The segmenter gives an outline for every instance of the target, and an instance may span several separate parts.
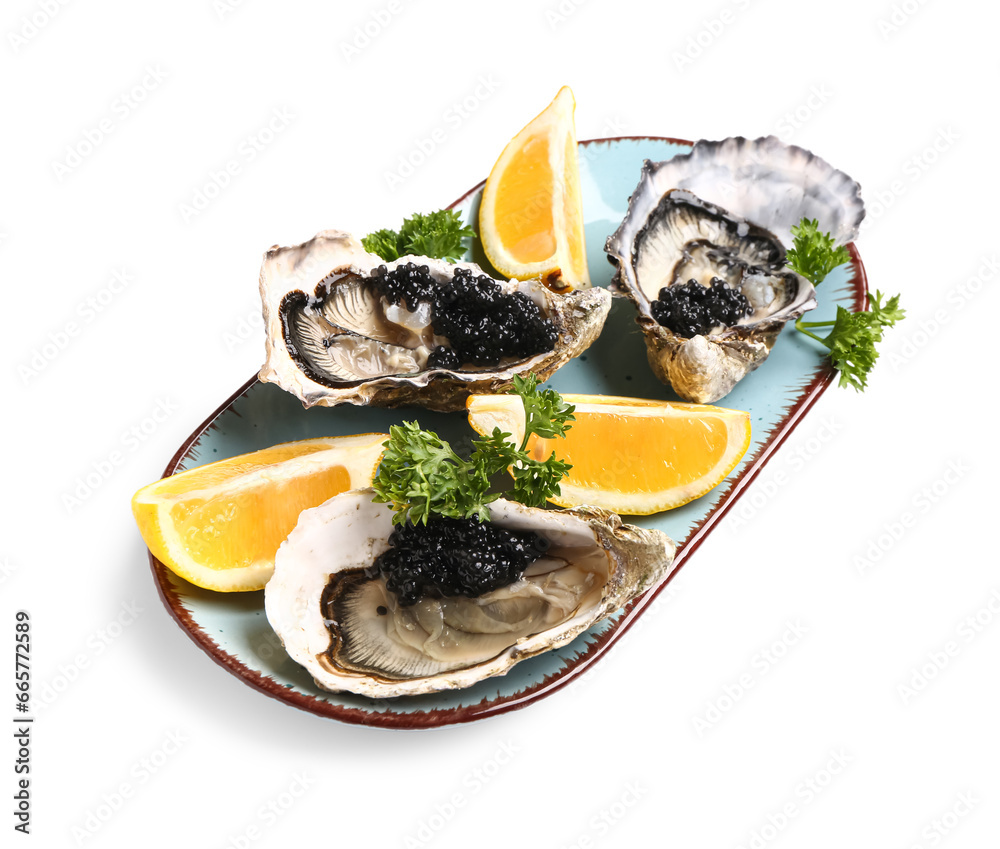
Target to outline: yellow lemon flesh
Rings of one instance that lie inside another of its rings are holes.
[[[561,482],[561,494],[549,500],[563,508],[588,504],[626,514],[646,515],[678,507],[708,492],[729,474],[749,448],[751,433],[749,413],[710,406],[609,396],[563,394],[564,401],[575,406],[575,418],[564,438],[542,439],[532,436],[526,448],[533,459],[544,460],[553,454],[573,467]],[[479,434],[490,435],[497,426],[520,446],[526,429],[521,398],[511,395],[474,395],[467,402],[470,424]]]
[[[563,86],[549,106],[520,131],[505,148],[486,181],[479,211],[480,236],[486,255],[496,269],[510,278],[523,279],[541,276],[548,286],[557,290],[590,287],[586,258],[583,213],[574,118],[575,101],[570,88]]]
[[[275,552],[294,527],[301,512],[345,491],[370,486],[389,434],[366,434],[354,436],[322,438],[292,442],[217,462],[166,477],[139,490],[132,499],[132,509],[141,534],[152,554],[173,572],[201,588],[227,592],[261,590],[273,572]]]

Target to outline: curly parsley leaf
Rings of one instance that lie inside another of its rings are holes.
[[[424,215],[419,213],[405,220],[400,231],[400,239],[407,253],[418,255],[435,257],[452,261],[459,260],[464,253],[463,239],[472,237],[476,234],[470,226],[463,226],[460,212],[448,208]]]
[[[365,250],[376,254],[387,262],[409,254],[444,259],[451,262],[458,261],[466,251],[462,240],[475,236],[475,231],[462,223],[461,213],[455,210],[445,209],[425,214],[417,213],[405,219],[399,231],[385,229],[376,231],[361,239]]]
[[[810,280],[814,285],[818,285],[834,268],[850,261],[850,255],[844,246],[835,246],[830,233],[820,233],[818,220],[811,220],[803,218],[797,226],[792,225],[793,247],[787,251],[787,264],[796,272]]]
[[[874,297],[868,292],[870,311],[851,312],[842,306],[838,306],[836,319],[831,322],[805,322],[800,318],[795,325],[797,329],[829,348],[831,363],[840,373],[839,386],[853,386],[857,392],[862,391],[867,387],[867,378],[879,356],[875,346],[882,341],[884,328],[893,326],[905,317],[905,311],[899,307],[900,295],[895,295],[882,304],[883,294],[878,290]],[[806,328],[831,327],[830,332],[824,339]]]
[[[551,389],[538,391],[535,373],[529,373],[525,378],[515,375],[513,379],[513,387],[508,394],[517,394],[521,396],[525,412],[525,435],[519,450],[524,451],[532,434],[545,439],[562,436],[570,426],[568,422],[575,420],[574,414],[575,406],[565,403],[559,393]]]
[[[514,488],[511,494],[512,499],[531,507],[543,507],[550,497],[559,495],[561,490],[559,482],[572,466],[555,458],[554,451],[546,461],[522,458],[510,469],[514,479]]]
[[[514,478],[514,489],[507,495],[529,506],[542,507],[550,496],[560,494],[559,481],[571,467],[553,454],[545,461],[533,459],[525,449],[529,436],[536,433],[541,439],[565,435],[574,410],[553,390],[538,391],[535,375],[525,379],[515,378],[513,393],[520,395],[526,414],[526,436],[520,448],[511,441],[512,434],[494,428],[493,432],[474,441],[471,456],[466,461],[433,432],[421,430],[415,421],[391,427],[382,461],[373,483],[376,502],[393,504],[393,524],[427,522],[431,514],[456,518],[479,518],[482,522],[489,519],[488,504],[501,496],[500,492],[489,493],[491,477],[509,468]]]
[[[884,306],[881,303],[882,296],[881,292],[877,290],[874,300],[869,292],[867,294],[868,300],[871,307],[871,313],[882,327],[890,327],[895,325],[899,321],[905,318],[905,311],[899,307],[900,294],[898,294],[889,299]]]
[[[806,322],[799,318],[795,324],[796,329],[829,348],[831,364],[840,372],[839,386],[852,386],[859,392],[867,387],[867,378],[879,356],[875,346],[882,341],[883,330],[905,317],[905,311],[899,307],[900,294],[895,295],[883,305],[881,292],[877,291],[875,297],[867,293],[870,310],[853,312],[839,305],[835,320],[826,322]],[[817,220],[803,218],[798,225],[791,228],[795,246],[787,252],[787,265],[817,286],[833,268],[850,261],[850,255],[844,246],[834,247],[834,240],[829,233],[820,233]],[[830,328],[829,334],[824,338],[808,329]]]
[[[394,504],[393,523],[398,524],[408,520],[414,524],[427,521],[431,514],[460,518],[488,516],[482,498],[482,481],[471,473],[472,465],[457,455],[449,444],[432,432],[421,430],[417,422],[405,422],[400,426],[392,426],[380,467],[373,483],[375,491],[374,501]]]
[[[392,261],[400,257],[398,246],[398,233],[388,229],[383,229],[374,232],[362,238],[362,245],[367,252],[376,254],[386,261]]]
[[[530,373],[525,377],[515,376],[510,394],[520,394],[525,412],[525,434],[517,451],[517,461],[509,468],[514,479],[513,499],[532,507],[543,507],[548,498],[560,494],[559,480],[573,467],[556,458],[553,451],[546,461],[532,458],[526,448],[532,435],[542,439],[562,438],[575,418],[573,405],[567,404],[555,390],[538,390],[536,374]]]
[[[499,428],[495,428],[490,436],[481,437],[473,442],[473,452],[470,460],[473,465],[474,473],[486,482],[487,489],[490,477],[511,466],[521,458],[521,451],[510,441],[512,434],[503,432]]]

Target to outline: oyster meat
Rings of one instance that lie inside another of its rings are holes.
[[[518,322],[514,349],[492,363],[460,356],[450,339],[435,326],[445,324],[429,300],[387,299],[377,285],[379,274],[398,275],[412,263],[443,292],[454,292],[459,281],[490,281],[476,264],[407,256],[389,263],[365,251],[360,242],[348,233],[330,230],[298,246],[272,248],[266,253],[259,278],[266,333],[266,361],[258,376],[265,382],[274,382],[298,397],[306,407],[346,403],[392,406],[414,403],[436,410],[461,410],[469,394],[506,391],[515,374],[531,371],[542,381],[589,346],[600,333],[612,299],[607,291],[596,289],[560,295],[549,291],[539,280],[517,281],[492,280],[506,302],[526,311],[526,320]],[[547,345],[530,346],[536,337],[548,340]]]
[[[536,509],[503,500],[491,502],[492,521],[505,529],[536,532],[549,544],[547,550],[513,583],[476,598],[456,597],[426,598],[404,607],[386,587],[384,577],[369,568],[387,548],[392,527],[390,506],[372,502],[372,490],[346,492],[302,513],[300,521],[276,554],[275,573],[264,591],[267,618],[292,658],[307,669],[321,688],[381,698],[465,687],[490,676],[504,674],[519,661],[565,644],[670,574],[676,545],[661,532],[625,525],[615,513],[596,508],[578,508],[566,511]]]
[[[739,380],[766,360],[784,324],[816,306],[814,289],[808,281],[785,268],[786,249],[792,245],[790,229],[803,218],[818,219],[821,230],[830,232],[839,245],[854,239],[865,213],[858,184],[809,151],[784,143],[772,136],[751,141],[740,137],[715,142],[697,141],[690,153],[657,163],[647,161],[623,222],[606,243],[606,251],[616,270],[612,288],[627,295],[639,310],[638,322],[644,333],[650,365],[661,381],[669,383],[683,400],[709,404],[728,394]],[[716,278],[749,300],[749,314],[730,325],[721,324],[686,338],[663,326],[654,319],[652,306],[663,287],[687,284],[691,279],[708,288]]]

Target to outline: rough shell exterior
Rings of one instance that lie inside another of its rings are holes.
[[[692,403],[711,404],[728,394],[742,378],[755,369],[766,359],[784,325],[784,320],[763,322],[756,325],[731,327],[724,335],[695,336],[689,339],[677,336],[647,315],[640,315],[637,321],[646,336],[648,362],[660,381],[669,384],[681,398]]]
[[[296,362],[286,346],[281,311],[283,299],[297,292],[311,294],[332,271],[365,275],[379,265],[393,266],[412,261],[430,266],[435,272],[446,273],[446,269],[464,267],[482,275],[482,270],[473,263],[447,264],[440,260],[408,256],[389,264],[364,250],[359,240],[347,233],[330,229],[299,245],[272,248],[265,254],[260,275],[260,286],[266,335],[266,360],[259,373],[260,381],[276,383],[299,398],[305,406],[336,406],[343,403],[389,407],[414,404],[441,411],[461,411],[470,394],[504,392],[511,386],[514,375],[533,371],[542,382],[572,358],[584,351],[598,337],[611,306],[611,295],[604,289],[594,289],[561,295],[550,292],[538,281],[496,281],[507,291],[521,290],[541,304],[544,312],[557,326],[558,338],[554,351],[492,371],[467,372],[431,368],[412,375],[385,376],[336,387],[326,386],[310,378]]]
[[[277,554],[274,574],[265,591],[266,615],[291,657],[308,669],[319,687],[333,691],[348,691],[375,698],[418,694],[466,687],[491,676],[504,674],[519,661],[565,644],[670,574],[676,545],[661,532],[623,524],[618,515],[598,508],[577,508],[569,511],[541,510],[502,500],[490,504],[494,522],[506,527],[533,530],[550,540],[549,557],[600,564],[595,573],[602,576],[586,593],[577,609],[539,633],[526,634],[488,657],[434,674],[411,677],[377,669],[362,670],[337,661],[341,655],[351,655],[351,639],[372,639],[347,633],[348,617],[331,618],[323,602],[328,587],[346,579],[364,584],[384,581],[366,577],[363,571],[387,548],[392,526],[389,507],[371,502],[371,489],[340,494],[318,507],[303,511],[298,524]],[[386,607],[371,608],[362,624],[348,627],[377,632],[382,644],[374,654],[396,650],[382,633]]]

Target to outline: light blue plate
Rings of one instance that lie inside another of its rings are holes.
[[[470,721],[523,706],[548,694],[588,669],[642,612],[663,584],[566,646],[519,663],[506,676],[490,679],[467,689],[440,694],[380,700],[326,692],[316,687],[304,669],[287,657],[263,612],[263,593],[223,594],[202,590],[177,577],[150,555],[153,573],[166,606],[193,640],[219,663],[261,691],[313,713],[359,724],[415,728]],[[680,508],[650,517],[626,517],[626,521],[662,530],[680,543],[676,566],[683,564],[726,510],[732,506],[793,427],[830,383],[833,374],[818,345],[787,326],[767,361],[737,386],[720,404],[750,412],[753,435],[748,453],[725,481],[708,494]],[[380,409],[346,406],[305,410],[296,398],[271,384],[262,384],[253,379],[199,427],[178,451],[166,474],[288,441],[323,436],[387,431],[390,425],[413,419],[460,447],[474,437],[464,413],[433,413],[420,408]],[[613,273],[602,247],[621,221],[644,159],[663,160],[689,149],[688,142],[655,138],[626,138],[580,142],[580,164],[589,269],[594,285],[607,286]],[[676,401],[676,395],[652,375],[631,303],[617,298],[600,339],[583,355],[564,366],[548,383],[561,392],[629,396]],[[833,319],[838,302],[853,310],[863,307],[866,284],[861,260],[852,245],[852,262],[835,270],[822,284],[815,320]],[[477,222],[482,184],[454,204],[467,221]],[[477,243],[468,257],[489,268]]]

